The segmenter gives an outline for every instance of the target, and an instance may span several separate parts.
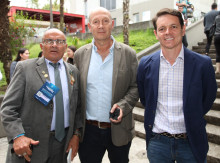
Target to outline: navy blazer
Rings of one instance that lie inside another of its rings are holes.
[[[206,158],[208,150],[208,141],[205,127],[206,123],[204,116],[211,108],[216,97],[217,86],[214,69],[210,57],[193,52],[184,47],[184,64],[183,99],[183,109],[187,134],[192,151],[197,161],[202,163]],[[146,143],[148,144],[150,139],[152,135],[152,130],[154,122],[157,105],[158,93],[159,76],[160,54],[160,50],[148,56],[144,56],[141,60],[138,69],[137,80],[140,99],[145,108],[145,114],[144,125],[146,133]]]

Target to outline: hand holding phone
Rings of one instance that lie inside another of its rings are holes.
[[[113,113],[110,112],[109,114],[109,118],[111,118],[115,120],[117,120],[119,115],[120,115],[120,109],[118,108],[117,107]]]

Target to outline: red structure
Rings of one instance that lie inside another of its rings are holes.
[[[64,13],[64,22],[67,29],[69,33],[77,33],[75,32],[85,33],[85,16],[76,14]],[[24,15],[28,14],[28,16],[34,18],[38,20],[46,21],[50,21],[50,11],[48,10],[36,9],[21,7],[11,6],[9,11],[8,16],[11,17],[18,12],[22,12],[21,11],[25,14]],[[53,11],[53,22],[60,22],[60,12],[56,11]]]

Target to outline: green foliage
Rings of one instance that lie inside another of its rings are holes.
[[[137,53],[141,51],[158,42],[158,41],[154,35],[153,30],[154,29],[148,29],[146,30],[130,31],[129,34],[129,46],[131,46],[136,52]],[[123,34],[118,35],[114,36],[117,41],[122,42],[123,42]]]
[[[24,15],[23,12],[17,12],[13,17],[11,23],[10,21],[9,29],[10,43],[10,47],[12,54],[12,55],[16,55],[18,50],[23,47],[24,47],[24,41],[25,37],[33,37],[36,32],[35,28],[38,26],[33,24],[35,23],[27,24],[27,20],[30,22],[34,20],[34,19],[28,17],[28,15]]]
[[[38,0],[31,0],[32,8],[39,8]],[[29,0],[27,0],[27,1],[28,1]]]
[[[36,44],[32,43],[33,44],[30,44],[24,47],[27,48],[29,50],[30,54],[29,58],[37,58],[40,51],[41,51],[40,44]]]
[[[70,45],[75,45],[73,46],[78,47],[79,41],[80,41],[79,38],[75,37],[67,37],[67,44]]]
[[[53,4],[52,5],[52,10],[55,11],[59,11],[60,9],[60,4],[56,1],[58,0],[55,0]],[[46,10],[50,10],[50,1],[49,3],[44,5],[42,9]]]

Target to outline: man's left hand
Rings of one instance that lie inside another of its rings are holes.
[[[120,109],[120,113],[117,119],[118,120],[115,120],[111,118],[110,117],[110,121],[114,123],[118,123],[121,122],[123,115],[122,109],[116,104],[114,104],[110,112],[113,113],[114,112],[116,108]]]

